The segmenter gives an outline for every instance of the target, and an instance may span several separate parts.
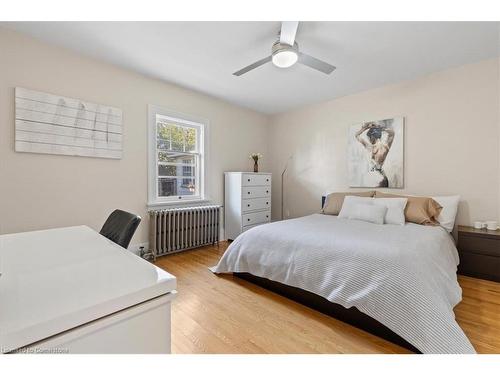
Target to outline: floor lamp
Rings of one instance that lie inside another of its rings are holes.
[[[291,155],[287,160],[285,164],[285,166],[281,174],[281,220],[285,219],[284,218],[284,176],[288,168],[288,164],[289,162],[293,157],[293,155]]]

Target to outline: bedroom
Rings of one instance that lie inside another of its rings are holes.
[[[270,20],[220,22],[217,17],[203,22],[180,16],[178,21],[146,22],[48,22],[3,20],[0,24],[0,212],[0,346],[3,352],[230,354],[500,353],[500,69],[499,24],[477,16],[467,20],[398,22],[341,20],[283,21]]]

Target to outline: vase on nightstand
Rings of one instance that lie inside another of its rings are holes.
[[[258,161],[254,161],[254,172],[257,173],[258,173]]]

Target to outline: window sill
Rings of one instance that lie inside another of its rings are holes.
[[[191,205],[196,205],[201,204],[208,203],[211,201],[208,199],[195,199],[189,200],[185,199],[187,200],[176,201],[162,202],[151,202],[147,203],[147,208],[150,209],[156,209],[164,207],[172,208],[177,206],[178,207],[183,207]]]

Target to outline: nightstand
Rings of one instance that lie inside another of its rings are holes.
[[[458,273],[469,276],[500,282],[500,229],[495,231],[474,229],[473,227],[463,226],[459,226],[458,231],[458,247],[460,259],[460,263],[458,267]]]

